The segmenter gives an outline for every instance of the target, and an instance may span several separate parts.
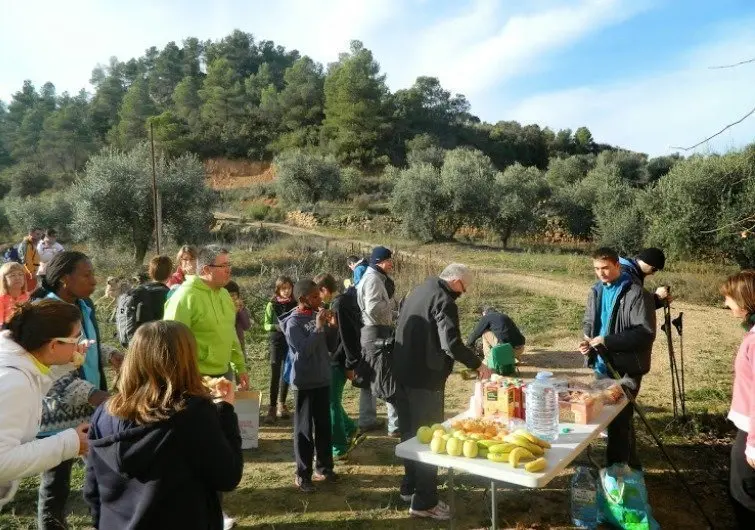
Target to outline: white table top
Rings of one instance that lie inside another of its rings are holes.
[[[616,405],[605,406],[596,423],[587,425],[560,423],[559,429],[566,427],[571,429],[570,433],[560,435],[545,454],[548,464],[545,470],[539,473],[525,472],[523,463],[515,469],[508,464],[494,462],[487,459],[475,458],[457,457],[431,452],[428,444],[421,444],[416,437],[396,445],[395,456],[415,461],[466,472],[495,480],[532,488],[543,488],[554,478],[586,448],[593,439],[597,437],[628,403],[625,399]],[[465,412],[443,423],[447,427],[451,422],[467,416]]]

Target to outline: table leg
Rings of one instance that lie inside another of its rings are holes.
[[[449,468],[448,471],[449,498],[449,506],[451,514],[451,517],[449,521],[449,529],[452,530],[455,528],[455,494],[454,473],[453,468]]]
[[[491,504],[491,526],[492,530],[498,530],[497,511],[496,485],[495,480],[491,480],[490,492]]]

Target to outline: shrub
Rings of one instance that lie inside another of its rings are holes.
[[[347,167],[342,169],[341,170],[341,193],[344,198],[357,194],[363,190],[363,176],[359,170],[353,167]]]
[[[308,153],[301,150],[293,150],[282,153],[275,158],[274,162],[277,179],[277,195],[287,203],[293,205],[301,205],[314,204],[322,200],[335,200],[339,197],[341,182],[341,174],[340,169],[334,157]]]
[[[542,201],[548,195],[548,187],[541,171],[535,167],[525,167],[520,164],[516,163],[497,175],[492,193],[493,209],[489,224],[499,235],[505,248],[508,244],[509,239],[513,233],[524,233],[529,230],[534,229],[541,215],[540,208]]]
[[[392,212],[402,220],[402,230],[408,236],[425,241],[451,239],[459,226],[448,210],[448,198],[442,189],[440,171],[428,164],[418,164],[401,171],[401,175],[394,187],[392,199]]]
[[[34,197],[20,198],[9,198],[5,200],[5,211],[3,217],[7,216],[6,221],[15,235],[26,234],[30,226],[37,226],[43,228],[53,228],[58,230],[61,239],[66,240],[72,235],[70,230],[71,220],[73,215],[72,198],[69,194],[48,192]]]

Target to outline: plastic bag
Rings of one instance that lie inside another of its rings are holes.
[[[625,530],[658,530],[660,526],[652,515],[643,473],[639,471],[632,469],[626,464],[615,464],[607,468],[601,469],[599,478],[598,499],[598,522],[606,523]]]

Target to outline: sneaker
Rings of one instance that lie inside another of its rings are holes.
[[[363,433],[381,430],[385,427],[386,423],[382,420],[377,420],[376,422],[372,424],[365,427],[361,427],[360,426],[359,431]]]
[[[277,410],[277,418],[284,419],[289,419],[290,417],[290,412],[285,403],[278,403]]]
[[[435,507],[425,510],[416,510],[412,508],[409,509],[410,515],[415,517],[426,518],[445,521],[450,520],[451,516],[449,505],[439,500],[438,503]]]
[[[235,526],[236,520],[228,516],[224,511],[223,514],[223,526],[224,530],[230,530]]]
[[[268,412],[264,419],[264,423],[269,424],[274,424],[276,421],[276,407],[274,406],[270,406],[268,410]]]
[[[403,502],[408,503],[409,503],[412,501],[413,495],[411,494],[400,494],[400,498]]]
[[[312,480],[316,482],[331,482],[329,483],[337,482],[339,478],[335,472],[331,471],[327,471],[321,474],[317,472],[313,473]]]
[[[312,493],[316,491],[316,489],[311,480],[302,478],[303,477],[295,476],[295,486],[303,493]]]

